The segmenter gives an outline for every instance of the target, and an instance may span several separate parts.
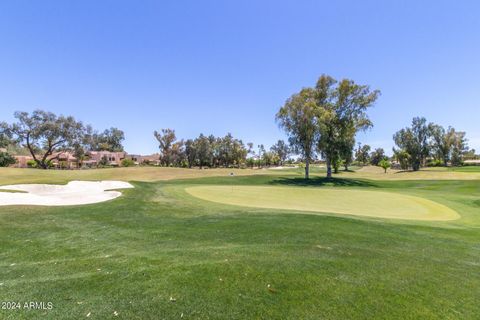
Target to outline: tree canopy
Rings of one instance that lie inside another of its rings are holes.
[[[377,89],[372,91],[367,85],[359,85],[348,79],[338,81],[327,75],[322,75],[314,88],[305,88],[290,98],[280,110],[277,115],[277,120],[288,136],[293,149],[301,154],[307,163],[305,167],[306,173],[304,177],[308,178],[309,163],[317,152],[326,160],[327,168],[327,178],[332,176],[332,166],[337,172],[340,163],[348,164],[352,161],[355,142],[355,136],[358,131],[367,129],[373,126],[367,114],[367,109],[373,106],[380,93]]]
[[[76,121],[72,116],[58,116],[53,113],[40,110],[35,110],[30,114],[26,112],[16,112],[14,115],[17,121],[10,126],[9,130],[16,139],[27,147],[38,167],[47,169],[49,161],[55,158],[54,152],[72,150],[76,144],[81,143],[84,127],[82,122]]]
[[[309,179],[309,165],[315,156],[315,144],[318,138],[317,105],[315,99],[315,92],[312,88],[301,89],[299,93],[292,95],[280,109],[276,116],[276,119],[280,127],[284,129],[288,136],[289,141],[293,151],[302,156],[306,163],[305,168],[305,178]]]
[[[465,132],[460,132],[451,127],[445,128],[437,124],[431,123],[427,123],[426,119],[422,117],[413,118],[411,127],[404,128],[395,133],[393,138],[397,148],[394,148],[394,153],[403,170],[411,167],[414,171],[418,171],[421,167],[426,165],[427,158],[433,159],[447,166],[449,162],[455,166],[462,164],[464,156],[469,149],[467,143]]]

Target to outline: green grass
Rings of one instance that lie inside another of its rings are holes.
[[[123,191],[124,196],[106,203],[71,207],[0,207],[0,301],[52,301],[53,310],[0,310],[0,319],[83,319],[90,312],[90,319],[477,319],[480,311],[480,180],[369,180],[362,178],[325,179],[317,177],[306,183],[298,174],[211,177],[153,182],[133,182],[136,188]],[[449,207],[461,214],[460,219],[449,221],[405,221],[331,214],[315,215],[276,209],[239,207],[201,200],[188,194],[185,188],[208,185],[290,187],[308,190],[319,189],[382,191],[422,197]]]
[[[327,188],[315,188],[258,186],[240,186],[219,185],[215,186],[200,186],[190,187],[185,190],[190,194],[204,200],[240,206],[299,211],[317,213],[331,213],[355,215],[373,217],[418,220],[452,220],[460,218],[458,213],[448,207],[420,197],[410,196],[392,192],[356,190],[342,190]]]

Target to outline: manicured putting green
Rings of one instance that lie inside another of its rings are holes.
[[[206,200],[214,202],[240,206],[264,208],[295,210],[310,212],[318,212],[355,215],[373,217],[416,220],[441,221],[452,220],[460,218],[458,213],[446,206],[424,198],[391,192],[324,188],[290,187],[248,186],[238,186],[211,185],[203,186],[186,187],[186,191],[193,196]]]

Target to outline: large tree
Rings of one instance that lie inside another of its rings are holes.
[[[107,129],[100,133],[94,131],[92,127],[88,125],[85,130],[84,143],[85,148],[92,151],[101,151],[120,152],[124,151],[123,142],[125,138],[124,132],[122,130],[113,127],[109,129]]]
[[[282,166],[287,159],[290,153],[290,149],[287,143],[286,144],[284,140],[278,140],[270,149],[271,152],[278,157],[279,163]]]
[[[317,82],[315,89],[315,97],[318,123],[319,137],[317,145],[318,150],[326,160],[327,170],[327,177],[331,177],[332,173],[332,166],[337,170],[339,163],[342,159],[342,153],[345,154],[345,147],[354,147],[354,136],[358,131],[370,128],[372,124],[367,114],[367,109],[373,106],[380,93],[378,90],[371,91],[368,85],[359,85],[351,80],[344,79],[339,82],[327,75],[322,75]]]
[[[317,139],[318,131],[316,112],[315,90],[307,88],[302,90],[298,93],[291,96],[277,114],[276,119],[280,127],[284,129],[288,136],[290,144],[294,152],[301,155],[305,162],[305,178],[309,179],[309,165],[315,156],[315,144]]]
[[[12,135],[9,126],[6,122],[0,122],[0,148],[4,148],[8,146],[8,145],[12,143]]]
[[[356,161],[364,165],[367,165],[370,161],[370,153],[371,147],[367,144],[366,144],[362,146],[360,142],[359,144],[355,154]]]
[[[195,141],[192,139],[187,139],[185,142],[185,153],[188,164],[189,169],[190,168],[195,165],[197,158],[197,147]]]
[[[159,144],[159,148],[161,153],[160,160],[163,165],[168,166],[172,163],[174,157],[172,147],[176,139],[175,131],[167,128],[168,129],[162,129],[159,131],[154,131],[154,135],[157,140]]]
[[[212,152],[212,148],[209,138],[202,134],[200,134],[198,138],[195,140],[195,144],[196,152],[198,163],[201,169],[205,166],[211,166]]]
[[[84,125],[70,116],[58,116],[53,113],[40,110],[35,110],[30,114],[26,112],[16,112],[14,115],[17,121],[10,126],[9,130],[18,141],[27,147],[33,158],[39,168],[47,169],[50,161],[57,157],[53,154],[63,151],[72,151],[77,144],[82,142],[84,131]]]
[[[453,136],[453,142],[451,150],[451,162],[452,166],[459,166],[463,164],[463,159],[468,150],[467,139],[465,138],[466,134],[467,133],[463,132],[454,131]]]
[[[378,166],[381,161],[386,158],[385,152],[383,148],[377,148],[371,153],[370,157],[370,161],[371,165],[376,166]]]
[[[409,154],[409,161],[411,166],[414,171],[418,171],[424,164],[430,152],[430,146],[429,139],[431,134],[430,129],[425,118],[421,117],[417,117],[412,120],[412,125],[397,132],[394,136],[394,141],[399,148]]]
[[[431,137],[430,147],[433,155],[436,159],[442,161],[445,167],[450,162],[454,165],[460,165],[463,161],[463,156],[468,150],[465,136],[465,132],[458,132],[453,127],[449,127],[446,129],[439,125],[431,123],[429,126]]]

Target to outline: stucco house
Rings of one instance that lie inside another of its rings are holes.
[[[100,151],[90,151],[86,153],[89,160],[88,162],[97,164],[97,165],[101,162],[102,158],[106,158],[106,161],[107,159],[109,165],[114,166],[119,166],[121,165],[121,161],[126,158],[126,152],[120,152]]]
[[[157,152],[157,154],[147,155],[143,155],[127,154],[125,158],[130,159],[137,165],[147,164],[154,165],[159,165],[160,163],[160,156]]]

